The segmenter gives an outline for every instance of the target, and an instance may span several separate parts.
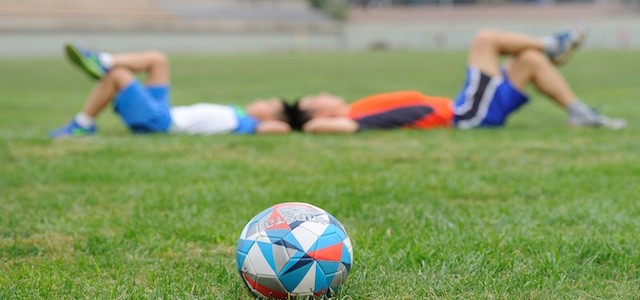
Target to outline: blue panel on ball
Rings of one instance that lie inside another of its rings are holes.
[[[325,230],[321,235],[321,236],[325,235],[329,235],[335,233],[337,229],[337,227],[335,225],[331,224],[329,224]]]
[[[337,227],[340,231],[345,232],[345,230],[341,223],[334,217],[330,214],[328,214],[330,224],[332,224]]]
[[[274,229],[276,230],[271,230],[265,231],[265,232],[272,242],[274,242],[280,239],[281,239],[289,233],[290,233],[290,230],[286,229]]]
[[[314,293],[317,293],[323,290],[325,290],[329,287],[329,283],[330,283],[334,275],[331,276],[331,279],[328,280],[328,279],[323,268],[321,268],[320,263],[316,264],[316,271]]]
[[[322,269],[325,274],[332,274],[336,273],[340,265],[340,262],[321,261],[317,261],[318,266]],[[330,279],[329,282],[331,281]]]
[[[305,275],[310,269],[313,264],[314,260],[310,258],[302,258],[297,261],[285,272],[278,277],[282,283],[289,292],[293,291],[298,285]]]
[[[239,252],[237,252],[236,255],[236,261],[237,269],[241,271],[242,271],[242,267],[247,256],[247,254]]]
[[[296,221],[291,222],[289,225],[291,229],[295,229],[297,227],[301,224],[305,222],[306,221],[300,221],[296,220]]]
[[[255,242],[255,240],[250,240],[240,239],[238,242],[237,250],[246,254],[247,253],[248,253],[250,249]]]
[[[286,274],[294,272],[301,268],[308,267],[307,265],[313,263],[315,260],[311,258],[306,255],[298,259],[292,258],[282,270],[282,274]]]
[[[329,247],[337,244],[342,243],[343,239],[342,239],[336,234],[331,234],[329,235],[324,235],[317,239],[317,240],[315,244],[312,248],[317,250]]]
[[[341,261],[343,263],[349,268],[350,268],[352,260],[351,254],[348,250],[346,246],[346,245],[343,244],[342,254]]]
[[[298,250],[303,251],[303,247],[300,244],[294,235],[290,233],[291,234],[288,234],[282,239],[288,243],[287,247],[289,248],[289,246],[294,246],[292,247]]]
[[[283,246],[286,248],[291,249],[295,249],[299,251],[302,251],[301,246],[298,244],[293,244],[286,240],[287,239],[281,239],[283,240],[274,241],[274,244]],[[294,242],[295,242],[297,243],[298,242],[294,240]]]
[[[276,272],[276,268],[275,263],[273,256],[273,244],[269,243],[258,242],[258,245],[265,259],[269,265],[272,269],[274,273]]]

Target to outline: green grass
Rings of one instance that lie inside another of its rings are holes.
[[[355,135],[222,136],[204,137],[129,134],[113,113],[107,110],[99,120],[100,134],[86,140],[50,141],[46,132],[68,121],[81,105],[91,82],[61,58],[0,61],[0,298],[55,299],[84,298],[252,299],[235,270],[235,242],[246,222],[256,213],[280,201],[305,201],[322,207],[341,220],[354,242],[354,266],[339,299],[636,299],[640,293],[640,86],[637,81],[639,52],[621,52],[582,52],[563,71],[583,99],[607,114],[629,119],[629,128],[622,131],[572,129],[565,125],[565,114],[536,93],[532,93],[532,103],[513,116],[505,128],[494,130],[457,130],[368,132]],[[431,94],[453,96],[461,86],[466,56],[462,53],[433,52],[429,53],[392,52],[388,53],[207,56],[172,56],[173,104],[185,104],[205,101],[245,104],[257,97],[277,96],[294,97],[326,90],[354,99],[371,93],[415,88]]]

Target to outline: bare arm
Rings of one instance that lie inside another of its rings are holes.
[[[271,120],[269,121],[263,121],[259,123],[256,129],[256,133],[259,134],[286,134],[291,132],[291,127],[286,123],[281,121]]]
[[[303,132],[314,133],[352,133],[356,132],[359,128],[358,123],[351,119],[343,117],[334,117],[330,118],[314,118],[306,123],[303,127]]]

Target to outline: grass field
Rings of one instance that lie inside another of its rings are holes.
[[[251,299],[235,269],[235,243],[245,223],[256,213],[278,202],[305,201],[326,209],[342,222],[353,240],[355,261],[352,272],[338,299],[637,299],[640,295],[640,97],[638,52],[608,52],[582,51],[562,71],[585,101],[606,114],[629,119],[628,130],[574,129],[566,126],[564,113],[533,91],[531,104],[513,116],[505,128],[494,130],[457,130],[368,132],[355,135],[222,136],[204,137],[129,134],[112,112],[106,112],[99,120],[100,135],[87,139],[50,141],[46,132],[68,121],[78,111],[92,83],[61,58],[0,60],[0,299],[141,299]],[[435,95],[453,96],[461,86],[465,62],[464,53],[436,52],[388,52],[380,53],[265,55],[172,56],[173,104],[211,102],[245,104],[257,97],[276,96],[292,97],[328,90],[355,99],[372,93],[413,88]]]

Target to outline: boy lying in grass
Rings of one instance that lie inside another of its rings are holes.
[[[201,103],[188,106],[171,107],[169,94],[170,90],[168,60],[166,54],[156,51],[112,54],[85,50],[73,45],[66,45],[66,52],[69,59],[90,77],[98,80],[83,107],[67,125],[50,132],[51,138],[72,137],[79,137],[96,134],[95,117],[112,102],[116,112],[133,133],[172,133],[208,135],[227,133],[290,133],[289,121],[285,112],[286,103],[278,99],[257,100],[243,108],[227,105]],[[143,84],[136,77],[136,73],[144,73],[146,80]]]
[[[602,127],[617,129],[626,128],[626,120],[614,119],[601,115],[582,102],[575,94],[556,66],[566,62],[574,50],[582,44],[586,36],[586,29],[578,28],[541,38],[510,32],[487,30],[477,33],[469,52],[467,77],[462,90],[454,101],[444,97],[435,97],[412,91],[404,91],[374,95],[349,104],[341,97],[326,93],[303,97],[292,106],[296,109],[291,121],[292,128],[314,133],[348,133],[371,129],[409,128],[426,129],[441,127],[453,127],[463,129],[504,126],[508,116],[527,102],[528,98],[523,91],[530,82],[539,90],[567,112],[569,125],[577,127]],[[499,61],[504,54],[509,59],[503,64]]]

